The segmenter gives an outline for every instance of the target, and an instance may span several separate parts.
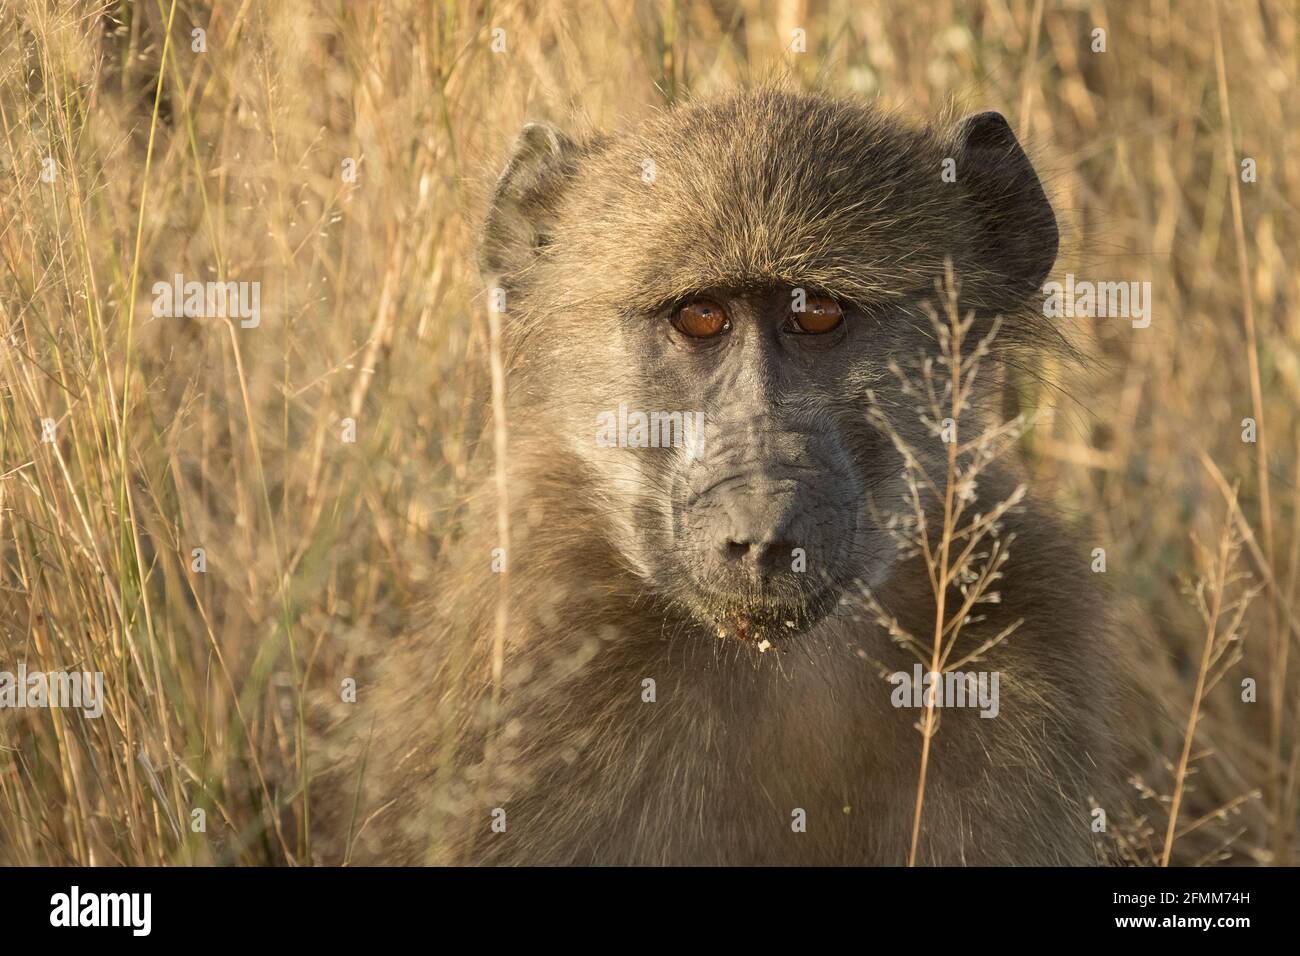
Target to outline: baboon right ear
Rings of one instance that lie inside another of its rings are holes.
[[[542,248],[549,244],[559,201],[574,170],[579,149],[571,139],[550,124],[529,123],[517,134],[511,157],[497,182],[492,203],[482,230],[479,254],[482,272],[507,285],[531,264]]]

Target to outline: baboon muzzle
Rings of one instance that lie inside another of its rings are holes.
[[[796,443],[805,453],[800,466],[754,458],[753,452],[769,444],[761,441],[750,445],[742,463],[732,456],[723,476],[706,483],[702,491],[686,503],[678,523],[680,552],[703,614],[725,632],[745,635],[768,631],[783,636],[796,633],[822,617],[833,602],[847,576],[856,524],[856,483],[832,463],[835,456],[808,454],[808,435],[778,435],[778,444]]]

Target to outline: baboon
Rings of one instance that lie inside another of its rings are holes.
[[[1058,227],[1042,185],[1007,122],[995,112],[917,125],[863,103],[765,88],[674,108],[622,133],[570,136],[547,124],[526,125],[499,180],[482,231],[480,259],[492,303],[501,313],[506,410],[505,509],[494,479],[493,426],[485,433],[474,500],[467,503],[426,617],[389,648],[365,693],[374,708],[356,720],[352,764],[330,788],[341,796],[329,850],[356,862],[512,864],[903,864],[909,858],[921,747],[917,709],[895,706],[881,669],[911,672],[914,660],[861,605],[864,588],[915,634],[934,628],[936,596],[922,559],[899,549],[885,526],[905,494],[901,453],[866,413],[869,400],[910,409],[888,364],[936,346],[925,308],[947,274],[973,322],[970,343],[1000,321],[990,362],[1032,371],[1035,354],[1061,339],[1031,302],[1057,257]],[[944,710],[930,755],[917,862],[927,864],[1086,864],[1098,862],[1091,807],[1107,776],[1111,683],[1104,602],[1089,574],[1089,552],[1029,499],[1006,516],[1001,536],[1016,539],[997,594],[962,632],[973,646],[1021,619],[1015,634],[988,650],[977,667],[1000,675],[1000,709],[992,720],[971,709]],[[659,439],[682,423],[686,442],[622,440],[634,410],[658,414]],[[979,482],[980,504],[1006,499],[1018,480],[1008,465]],[[910,441],[943,456],[941,441],[915,421]],[[601,423],[618,422],[618,441],[600,440]]]

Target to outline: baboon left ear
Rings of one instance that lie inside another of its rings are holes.
[[[579,149],[570,138],[549,123],[529,123],[522,128],[515,140],[511,156],[498,180],[490,209],[483,226],[479,250],[480,266],[483,272],[509,286],[527,268],[542,248],[549,243],[556,210],[574,170]]]
[[[955,133],[958,158],[958,180],[966,184],[970,200],[975,204],[977,225],[976,250],[981,250],[986,268],[1001,276],[1015,294],[1027,294],[1041,287],[1057,257],[1059,234],[1055,216],[1034,169],[1005,118],[995,111],[971,115],[958,123]]]

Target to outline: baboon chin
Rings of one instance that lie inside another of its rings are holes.
[[[965,608],[972,581],[950,580],[942,615],[925,553],[898,545],[900,520],[942,527],[942,500],[906,476],[943,473],[950,448],[897,373],[922,355],[945,381],[935,307],[946,288],[967,324],[966,351],[984,347],[985,385],[1003,362],[1032,369],[1035,354],[1062,341],[1031,301],[1057,258],[1057,221],[1032,165],[1004,119],[993,112],[918,127],[859,103],[767,89],[686,105],[619,132],[574,138],[549,125],[526,125],[500,178],[482,230],[481,265],[502,332],[506,418],[489,427],[477,471],[481,492],[467,502],[425,620],[382,656],[356,762],[336,789],[357,804],[325,815],[339,858],[396,863],[904,864],[912,849],[923,716],[886,679],[917,664],[898,635],[961,634],[951,659],[999,676],[997,716],[946,705],[933,740],[915,859],[928,864],[1080,864],[1097,862],[1089,813],[1107,781],[1111,681],[1103,604],[1087,571],[1087,552],[1032,500],[1019,498],[1013,468],[990,466],[963,494],[971,514],[1000,514],[995,548],[1011,544],[989,599]],[[984,425],[978,384],[956,440],[969,443]],[[491,446],[504,425],[505,456]]]

